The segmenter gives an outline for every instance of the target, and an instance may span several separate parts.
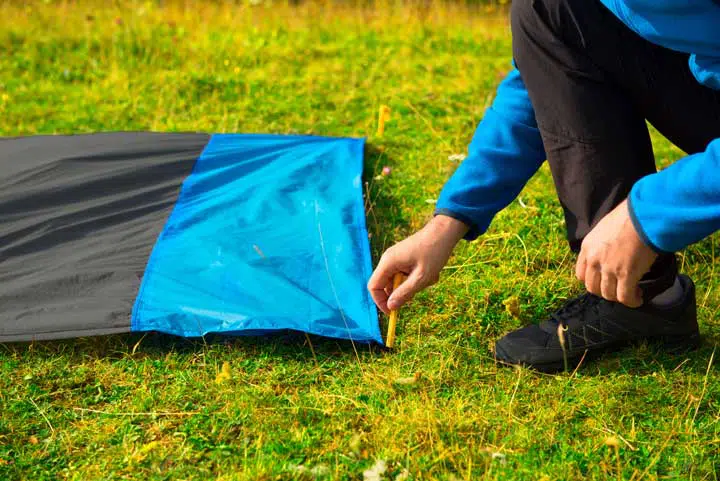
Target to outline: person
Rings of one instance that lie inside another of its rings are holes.
[[[513,69],[499,85],[495,98],[476,130],[465,159],[443,188],[431,221],[418,232],[385,251],[367,286],[383,313],[401,306],[420,290],[435,284],[455,245],[463,238],[470,241],[485,232],[495,214],[508,205],[547,159],[565,218],[569,248],[578,254],[575,273],[588,291],[568,302],[545,321],[511,332],[495,343],[495,356],[499,362],[524,365],[543,371],[555,371],[637,341],[661,341],[669,352],[685,351],[699,345],[694,283],[679,272],[675,253],[720,229],[720,0],[514,0],[510,11]],[[688,155],[657,173],[646,120]],[[392,292],[392,278],[398,271],[407,275],[406,281]]]

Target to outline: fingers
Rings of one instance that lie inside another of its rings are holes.
[[[387,305],[387,301],[390,296],[383,290],[372,290],[371,288],[370,292],[374,302],[383,313],[388,314],[391,312]]]
[[[637,280],[626,277],[618,279],[617,290],[617,301],[629,307],[634,308],[640,307],[643,303],[641,291],[639,289]]]
[[[609,214],[602,218],[583,239],[575,270],[576,277],[585,284],[588,292],[600,296],[612,302],[619,302],[631,308],[642,306],[642,294],[639,290],[638,284],[643,274],[649,270],[657,255],[642,242],[632,223],[626,201],[624,201]]]
[[[610,273],[607,273],[602,275],[600,284],[601,296],[605,299],[609,301],[617,301],[617,279],[615,275]]]
[[[615,302],[619,302],[631,308],[636,308],[642,306],[642,295],[638,287],[638,279],[630,275],[624,275],[611,271],[602,272],[602,266],[597,263],[588,263],[585,257],[581,253],[576,266],[576,277],[585,284],[587,291],[595,295],[600,296],[609,301]]]
[[[593,294],[600,296],[602,295],[601,291],[601,287],[602,277],[600,270],[595,266],[589,266],[586,270],[584,275],[584,279],[587,291]]]
[[[390,310],[386,304],[390,295],[393,277],[399,270],[396,266],[392,256],[385,253],[380,260],[368,283],[368,289],[375,303],[385,314],[389,314]]]
[[[397,309],[407,302],[419,291],[432,283],[427,277],[421,268],[415,268],[408,277],[398,288],[394,290],[387,302],[387,307],[391,310]]]
[[[585,274],[587,266],[584,250],[581,250],[576,265],[576,277],[579,281],[584,282],[585,280]]]

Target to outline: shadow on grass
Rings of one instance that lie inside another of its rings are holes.
[[[225,353],[240,351],[248,355],[274,359],[278,361],[290,359],[307,362],[312,365],[316,359],[320,362],[331,359],[348,362],[369,361],[376,356],[388,354],[388,350],[374,343],[353,343],[349,341],[316,336],[294,331],[278,331],[261,335],[248,336],[236,335],[209,334],[202,338],[188,338],[155,332],[122,334],[85,338],[27,343],[14,343],[0,344],[0,359],[4,353],[26,358],[31,357],[36,360],[53,359],[62,356],[66,361],[81,362],[100,359],[113,361],[131,358],[140,359],[147,358],[161,360],[169,354],[190,355],[197,353],[212,353],[220,358]]]
[[[403,216],[401,207],[402,200],[393,188],[391,179],[383,176],[383,166],[391,163],[383,147],[366,144],[364,169],[365,205],[367,224],[374,267],[376,266],[383,252],[395,243],[401,240],[401,233],[407,233],[409,226],[407,218]],[[387,333],[387,318],[378,310],[381,333]]]
[[[707,371],[710,359],[714,356],[713,365],[717,360],[718,352],[713,353],[720,342],[720,337],[712,335],[703,335],[700,347],[695,350],[675,355],[668,355],[659,344],[642,344],[634,348],[629,348],[607,355],[596,361],[589,362],[584,369],[584,375],[596,375],[600,376],[615,373],[622,373],[640,376],[649,375],[658,372],[680,372],[704,375]]]
[[[200,338],[186,338],[154,332],[41,342],[4,344],[0,351],[22,357],[30,356],[35,359],[51,359],[62,355],[66,361],[85,362],[92,360],[155,359],[163,359],[170,353],[181,355],[192,355],[198,353],[209,353],[220,358],[235,351],[280,361],[292,359],[312,365],[316,361],[370,362],[379,355],[389,354],[387,350],[375,344],[353,344],[348,341],[332,339],[291,331],[281,331],[259,336],[232,336],[213,334]],[[660,372],[675,372],[704,375],[720,339],[717,335],[704,335],[700,349],[674,356],[664,353],[660,345],[646,344],[618,351],[593,360],[583,362],[577,372],[582,377],[600,377],[621,374],[645,376]],[[559,373],[556,375],[569,377],[571,373]],[[720,353],[715,352],[715,363]],[[511,367],[499,368],[511,371]]]
[[[169,352],[188,353],[226,347],[250,351],[263,356],[288,357],[313,362],[316,357],[345,359],[349,362],[361,358],[388,351],[375,344],[363,344],[308,335],[300,332],[282,331],[275,333],[253,336],[208,335],[203,338],[190,339],[157,333],[117,335],[92,338],[6,344],[1,351],[49,358],[62,355],[77,359],[123,359],[130,353],[160,358]],[[363,178],[367,223],[374,266],[387,244],[399,241],[393,234],[399,229],[407,229],[408,223],[402,215],[399,202],[385,180],[376,181],[375,177],[381,174],[383,165],[389,162],[382,148],[366,145]],[[381,314],[381,324],[385,320]],[[381,331],[386,332],[383,324]]]
[[[365,166],[363,176],[365,189],[365,207],[372,254],[375,265],[385,249],[401,240],[399,233],[407,233],[409,226],[408,219],[403,215],[401,207],[403,201],[393,188],[391,176],[386,179],[382,174],[384,165],[393,163],[388,157],[383,147],[367,144],[365,151]]]

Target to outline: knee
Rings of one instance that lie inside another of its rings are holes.
[[[566,15],[571,12],[570,19],[575,16],[572,12],[578,8],[582,2],[586,2],[589,0],[513,0],[511,6],[511,28],[513,40],[513,52],[517,53],[543,45],[547,47],[564,35],[561,25],[570,23]]]
[[[535,17],[536,13],[534,6],[536,0],[515,0],[511,2],[510,16],[511,22],[511,26],[513,30],[514,35],[516,27],[526,27],[531,20]]]
[[[533,36],[533,32],[537,30],[536,26],[539,20],[539,15],[536,6],[536,0],[514,0],[511,4],[510,18],[513,46],[514,52],[517,47],[522,47]]]
[[[576,29],[586,29],[591,25],[596,24],[602,20],[599,15],[600,10],[600,0],[513,0],[511,4],[511,27],[513,36],[524,37],[529,35],[541,37],[551,37],[560,38]]]

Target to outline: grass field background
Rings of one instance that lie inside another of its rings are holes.
[[[151,479],[406,479],[474,480],[647,479],[718,480],[720,474],[720,385],[712,359],[720,335],[718,282],[715,270],[716,236],[682,252],[682,268],[696,280],[703,347],[692,355],[670,358],[653,346],[640,346],[586,365],[576,372],[553,376],[495,366],[489,347],[503,332],[544,319],[547,311],[581,290],[572,276],[573,259],[566,249],[562,216],[546,165],[476,243],[461,243],[438,285],[421,294],[402,313],[396,353],[303,336],[185,341],[163,336],[119,336],[71,341],[0,345],[0,479]],[[31,6],[0,2],[0,133],[5,136],[123,130],[301,133],[368,137],[371,148],[367,157],[367,207],[374,256],[423,225],[443,184],[458,164],[448,156],[463,153],[512,58],[506,13],[494,6],[474,8],[427,3],[420,6],[390,4],[368,8],[329,5],[229,4],[189,0],[183,3],[161,2],[76,3],[37,2]],[[654,133],[657,158],[664,165],[683,155]],[[393,110],[383,137],[376,136],[378,108],[386,104]],[[393,168],[390,175],[374,180],[385,165]],[[381,478],[364,471],[386,466]]]

